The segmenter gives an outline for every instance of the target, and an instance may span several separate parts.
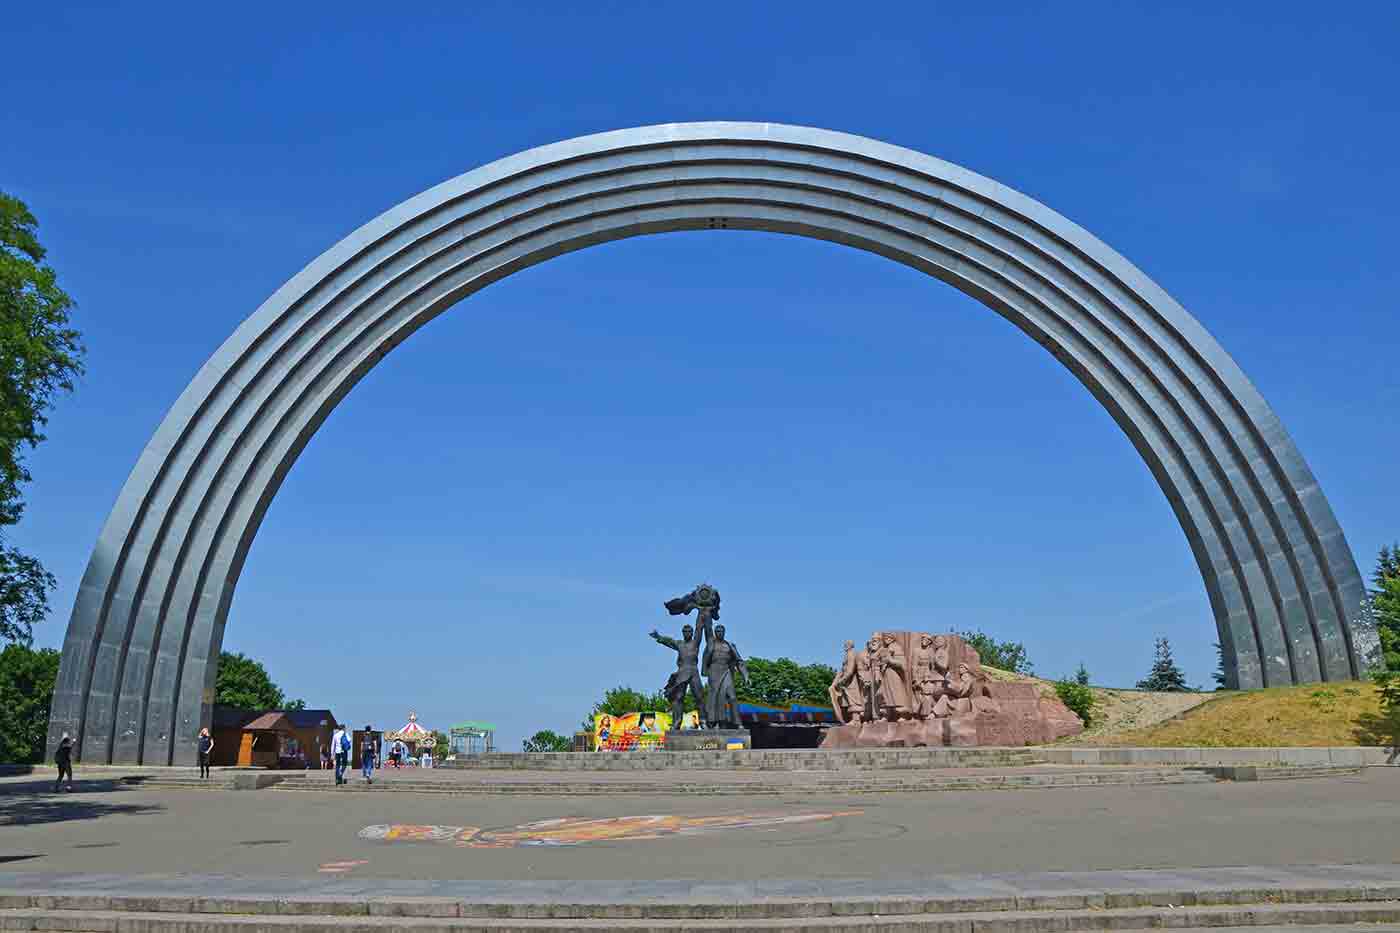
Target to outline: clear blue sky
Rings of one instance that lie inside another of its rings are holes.
[[[312,257],[382,210],[439,181],[527,147],[590,132],[660,122],[735,118],[814,125],[872,136],[952,160],[1031,194],[1085,226],[1143,268],[1207,325],[1275,406],[1324,485],[1366,573],[1379,546],[1400,536],[1400,350],[1396,248],[1400,5],[1380,4],[1001,4],[984,14],[965,4],[479,4],[433,13],[390,6],[29,4],[6,12],[0,115],[0,185],[31,203],[89,345],[88,376],[53,415],[49,441],[33,455],[29,518],[15,535],[60,577],[53,612],[36,641],[58,646],[92,542],[140,449],[188,379],[242,318]],[[645,632],[671,626],[659,603],[705,579],[722,588],[731,635],[745,653],[835,662],[841,641],[881,627],[982,630],[1025,642],[1039,673],[1062,674],[1084,661],[1098,683],[1130,684],[1148,670],[1154,636],[1168,635],[1192,683],[1209,683],[1215,631],[1199,576],[1169,506],[1125,437],[1074,378],[1009,324],[953,289],[875,256],[784,236],[710,231],[631,240],[559,258],[492,287],[437,320],[375,370],[331,417],[294,469],[262,526],[232,606],[226,647],[259,656],[288,691],[354,721],[399,726],[412,708],[432,727],[470,718],[495,720],[507,748],[537,727],[570,728],[607,685],[660,686],[673,661]]]

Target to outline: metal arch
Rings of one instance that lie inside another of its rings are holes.
[[[648,127],[582,137],[511,156],[434,187],[379,216],[308,265],[251,315],[206,363],[169,412],[128,478],[90,559],[67,632],[50,725],[50,740],[68,730],[87,761],[189,763],[199,727],[209,721],[214,672],[229,603],[260,519],[294,460],[336,404],[371,367],[422,324],[487,284],[562,253],[637,234],[707,228],[768,230],[829,240],[876,252],[950,283],[1003,314],[1074,372],[1129,436],[1167,495],[1196,556],[1217,621],[1229,682],[1244,687],[1356,677],[1360,668],[1349,620],[1364,598],[1363,582],[1334,514],[1284,427],[1235,363],[1194,318],[1131,264],[1079,227],[1030,198],[948,162],[865,138],[817,129],[754,123],[698,123]]]

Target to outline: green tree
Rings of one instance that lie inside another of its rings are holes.
[[[75,380],[82,373],[80,334],[70,326],[69,314],[75,303],[57,284],[56,272],[43,262],[46,252],[37,237],[37,220],[22,201],[0,191],[0,639],[30,643],[33,625],[45,618],[55,580],[35,558],[25,555],[5,542],[6,529],[20,522],[24,508],[20,486],[31,479],[23,455],[46,438],[42,431],[56,394],[73,390]]]
[[[1225,657],[1222,643],[1217,641],[1215,644],[1217,655],[1217,665],[1216,670],[1212,673],[1212,677],[1216,685],[1215,690],[1227,690],[1227,680],[1225,670]]]
[[[1154,653],[1154,664],[1147,678],[1136,683],[1138,688],[1158,692],[1183,692],[1188,690],[1184,675],[1176,665],[1172,657],[1168,639],[1163,637],[1156,639]]]
[[[1085,665],[1081,662],[1076,671],[1074,677],[1074,683],[1078,685],[1087,687],[1090,683],[1090,675]]]
[[[1023,644],[1018,642],[1001,642],[979,631],[961,633],[961,637],[977,652],[982,665],[1016,673],[1030,674],[1033,669]]]
[[[831,666],[818,663],[803,666],[788,658],[772,660],[754,657],[746,660],[749,673],[748,681],[736,683],[736,692],[740,700],[778,705],[800,702],[829,705],[828,687],[837,674]]]
[[[1400,543],[1392,547],[1381,547],[1372,580],[1374,586],[1370,594],[1371,610],[1380,644],[1381,658],[1381,668],[1386,671],[1400,671]]]
[[[289,701],[278,686],[274,683],[261,663],[240,653],[221,652],[216,680],[216,703],[254,711],[305,709],[305,701],[298,699]]]
[[[572,743],[570,738],[556,733],[551,730],[546,729],[538,731],[528,739],[522,741],[522,751],[527,752],[567,752],[571,750]]]
[[[592,731],[595,714],[602,713],[617,716],[643,711],[664,712],[670,710],[670,704],[662,692],[646,693],[627,686],[619,686],[607,690],[601,700],[595,704],[583,722],[583,728]],[[685,707],[687,711],[695,708],[693,701],[687,693]]]
[[[449,735],[440,731],[435,731],[432,751],[432,755],[435,763],[443,761],[449,756],[451,752]]]
[[[0,764],[34,764],[44,761],[47,728],[60,657],[59,651],[49,649],[33,649],[25,645],[16,643],[6,646],[0,653]]]

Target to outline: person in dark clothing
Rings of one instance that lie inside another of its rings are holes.
[[[64,732],[55,753],[55,763],[58,769],[58,777],[55,783],[54,792],[58,792],[66,777],[67,781],[67,792],[73,792],[72,752],[73,742],[68,733]]]
[[[365,728],[361,751],[362,757],[362,772],[366,783],[373,784],[372,775],[376,762],[377,747],[371,725],[366,724]]]
[[[214,746],[214,742],[207,728],[202,728],[198,737],[198,762],[201,779],[208,779],[210,775],[210,754]]]

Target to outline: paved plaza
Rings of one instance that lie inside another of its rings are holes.
[[[1281,781],[835,795],[799,790],[788,796],[453,796],[401,793],[254,791],[114,788],[110,782],[82,784],[75,794],[52,794],[41,776],[0,780],[0,867],[11,872],[202,873],[249,876],[510,880],[794,879],[895,878],[940,873],[1149,869],[1217,866],[1394,862],[1400,849],[1400,770],[1375,766],[1347,776]]]

